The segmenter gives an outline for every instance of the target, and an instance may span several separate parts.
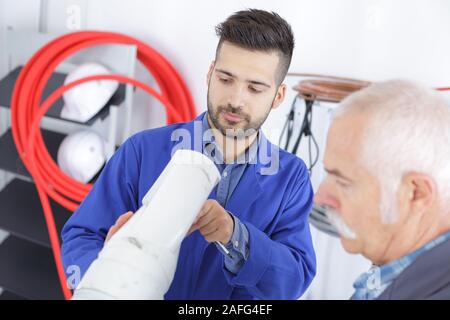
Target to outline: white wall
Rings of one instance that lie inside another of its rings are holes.
[[[208,66],[213,58],[217,41],[214,32],[214,26],[239,9],[254,7],[276,11],[291,23],[296,37],[296,46],[290,72],[311,72],[376,81],[397,77],[411,78],[432,86],[450,86],[450,43],[447,38],[450,27],[450,2],[446,0],[285,0],[213,1],[201,0],[193,1],[171,0],[159,1],[137,0],[92,0],[88,1],[44,0],[44,21],[40,21],[42,29],[59,33],[75,28],[119,31],[139,38],[158,50],[171,61],[185,79],[192,93],[199,112],[206,110],[206,86],[205,79]],[[347,298],[352,292],[351,284],[356,275],[367,267],[367,261],[355,256],[351,257],[343,252],[338,242],[313,230],[319,264],[318,275],[306,297],[313,298]],[[39,25],[39,1],[0,0],[0,28],[10,24],[19,29],[34,28]],[[164,124],[164,114],[160,106],[142,93],[138,92],[135,97],[134,131]],[[285,103],[270,115],[264,127],[274,143],[279,140],[276,134],[280,132],[294,95],[291,89]],[[323,150],[330,105],[324,104],[315,110],[313,129]],[[323,176],[320,164],[313,174],[312,179],[315,189]],[[136,73],[140,79],[151,79],[140,68]],[[290,88],[297,82],[297,78],[287,77],[286,82]],[[299,154],[306,160],[306,155],[304,146]]]
[[[8,62],[4,53],[3,47],[4,45],[4,32],[7,27],[18,27],[23,30],[36,31],[38,30],[39,24],[40,1],[34,0],[17,0],[12,1],[6,0],[0,0],[0,77],[2,77],[7,70],[7,66]]]
[[[0,0],[0,78],[3,77],[7,69],[8,62],[4,53],[3,47],[4,43],[4,31],[7,26],[20,26],[25,30],[30,30],[37,31],[39,16],[36,12],[38,13],[40,4],[39,1],[27,0],[14,0],[14,4],[12,7],[11,2],[4,0]],[[0,244],[5,240],[8,235],[5,231],[0,229]],[[0,186],[3,187],[3,182],[5,178],[4,173],[0,171]],[[0,119],[0,125],[6,123]],[[0,128],[0,132],[3,132],[5,128]],[[4,289],[0,288],[0,295],[3,290]],[[5,113],[1,113],[2,116]],[[26,10],[22,9],[26,8]]]

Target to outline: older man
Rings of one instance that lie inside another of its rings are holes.
[[[375,84],[348,97],[336,111],[328,135],[324,161],[327,177],[322,183],[315,197],[316,203],[326,207],[329,216],[340,232],[342,245],[349,253],[360,253],[373,262],[373,267],[354,282],[355,292],[351,299],[450,299],[450,107],[438,93],[407,81],[397,80]]]

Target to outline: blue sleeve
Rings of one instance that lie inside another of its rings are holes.
[[[225,268],[232,273],[237,274],[241,267],[244,263],[248,257],[248,237],[249,239],[248,231],[244,224],[235,216],[229,212],[232,217],[234,221],[234,228],[232,236],[228,244],[225,246],[228,250],[231,256],[228,256],[218,245],[217,248],[224,254],[224,258]]]
[[[74,276],[69,271],[77,270],[81,278],[102,248],[108,230],[116,221],[119,216],[129,211],[136,212],[138,203],[137,191],[139,172],[139,163],[131,137],[118,149],[108,162],[91,190],[84,200],[66,223],[61,232],[62,241],[61,256],[68,277]]]
[[[241,222],[246,226],[249,235],[248,248],[248,257],[236,274],[229,271],[224,266],[223,270],[228,283],[233,286],[244,287],[251,295],[260,299],[298,299],[304,292],[312,281],[316,271],[316,264],[308,220],[313,200],[313,192],[306,167],[304,165],[296,178],[286,204],[275,229],[269,236],[249,222]]]

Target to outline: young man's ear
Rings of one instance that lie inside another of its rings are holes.
[[[210,65],[207,75],[206,82],[207,80],[207,86],[209,86],[210,78],[211,80],[212,73],[214,69],[215,61],[213,60]]]
[[[275,98],[272,105],[272,109],[276,109],[283,101],[285,97],[287,89],[287,88],[286,84],[282,84],[278,87],[277,92]]]

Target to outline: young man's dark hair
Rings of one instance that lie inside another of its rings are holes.
[[[279,71],[277,77],[278,83],[281,83],[287,73],[292,57],[294,46],[294,39],[292,29],[288,23],[276,13],[255,9],[251,9],[236,12],[225,21],[216,26],[216,34],[220,37],[216,52],[216,59],[222,43],[226,41],[246,49],[266,51],[278,51],[280,55]]]

